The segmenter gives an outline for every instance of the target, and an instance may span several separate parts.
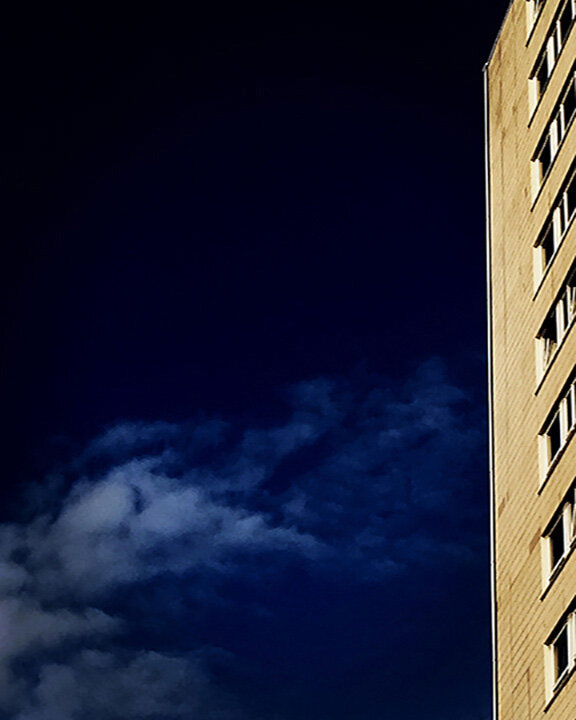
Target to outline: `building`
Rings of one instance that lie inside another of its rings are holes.
[[[576,720],[576,430],[576,231],[576,0],[512,0],[485,70],[490,382],[494,662],[496,716],[504,720]]]

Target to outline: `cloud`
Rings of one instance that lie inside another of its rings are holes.
[[[0,600],[0,706],[8,711],[19,707],[30,688],[25,679],[14,672],[13,661],[72,643],[76,644],[86,639],[93,643],[119,632],[122,623],[117,619],[110,617],[100,610],[92,608],[76,611],[63,608],[57,609],[45,609],[39,601],[24,594],[17,597],[8,595]]]
[[[226,498],[209,493],[206,488],[189,483],[189,479],[177,479],[166,476],[152,459],[132,461],[116,468],[97,480],[79,482],[64,501],[58,517],[52,522],[45,518],[31,526],[21,539],[20,552],[24,554],[34,592],[51,601],[59,597],[92,598],[109,592],[120,585],[141,582],[163,573],[183,574],[194,570],[228,570],[230,557],[238,554],[289,551],[315,556],[322,546],[313,536],[298,531],[292,526],[272,525],[265,513],[229,504]]]
[[[214,718],[238,720],[242,713],[230,700],[223,704],[212,691],[210,663],[202,656],[134,645],[138,632],[125,610],[112,610],[117,593],[153,582],[159,587],[169,576],[203,588],[224,578],[259,575],[252,571],[265,560],[268,576],[287,562],[305,563],[315,573],[347,572],[351,582],[382,581],[418,568],[472,563],[483,540],[477,529],[473,464],[483,445],[475,409],[465,392],[451,383],[441,362],[434,359],[401,385],[392,385],[377,377],[316,379],[292,386],[285,395],[289,408],[283,421],[265,426],[244,426],[205,416],[187,423],[121,423],[110,427],[61,470],[68,480],[45,485],[51,494],[31,521],[0,526],[0,707],[7,718],[21,720],[144,718]],[[132,649],[117,645],[119,637],[131,637]]]
[[[66,663],[47,663],[41,667],[37,683],[26,702],[26,706],[18,716],[18,720],[70,720],[80,718],[87,720],[137,720],[165,718],[201,718],[205,720],[237,720],[241,714],[230,699],[221,695],[217,697],[204,670],[201,657],[176,657],[150,651],[139,652],[127,658],[123,652],[114,653],[95,650],[82,650],[67,659]]]
[[[90,442],[76,460],[72,462],[72,467],[82,468],[92,461],[120,461],[128,457],[133,459],[143,455],[148,455],[152,452],[160,455],[163,450],[176,447],[179,452],[186,452],[188,457],[207,448],[214,448],[221,444],[229,427],[227,423],[217,418],[203,418],[193,423],[176,424],[162,421],[152,422],[129,422],[115,424]]]

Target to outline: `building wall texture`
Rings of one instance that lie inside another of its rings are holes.
[[[546,717],[555,720],[576,720],[576,622],[571,615],[576,597],[576,552],[571,553],[574,534],[571,493],[576,473],[576,447],[569,407],[562,404],[576,367],[576,333],[568,309],[562,338],[546,350],[546,339],[537,338],[547,317],[556,306],[576,258],[576,222],[565,221],[565,228],[557,233],[555,253],[545,261],[539,241],[549,219],[559,222],[554,213],[576,158],[576,121],[564,123],[562,140],[544,177],[536,153],[554,118],[564,89],[574,75],[576,58],[576,26],[564,6],[574,0],[512,0],[486,69],[488,216],[488,273],[490,329],[490,367],[495,645],[496,683],[495,694],[500,720],[529,720]],[[535,71],[543,50],[553,43],[550,76],[540,96]],[[566,415],[560,451],[556,452],[548,424],[559,406]],[[561,560],[552,547],[552,525],[560,516],[565,526]],[[566,99],[566,120],[572,105]],[[561,29],[557,23],[565,10]]]

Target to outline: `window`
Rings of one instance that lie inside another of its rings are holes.
[[[547,430],[548,448],[548,457],[549,463],[554,459],[563,444],[562,440],[561,419],[561,415],[558,411]]]
[[[575,175],[568,185],[563,198],[563,215],[561,223],[563,228],[566,228],[570,222],[576,210],[576,177]]]
[[[557,510],[543,535],[544,547],[543,559],[544,563],[544,581],[545,585],[551,580],[575,543],[575,510],[576,482],[574,482]]]
[[[557,39],[558,49],[560,50],[565,43],[571,27],[574,16],[574,8],[573,3],[569,0],[564,6],[561,12],[557,25]]]
[[[556,248],[553,225],[551,221],[548,226],[544,232],[541,242],[542,251],[544,252],[545,268],[550,263],[555,252]]]
[[[564,533],[564,524],[562,516],[557,522],[550,534],[549,539],[552,571],[554,571],[564,556],[566,551],[566,543]]]
[[[530,81],[534,88],[534,96],[537,103],[545,90],[559,56],[568,36],[576,16],[575,0],[565,0],[556,16],[530,77]],[[531,11],[534,23],[543,3],[533,2]]]
[[[541,184],[551,166],[554,155],[555,156],[557,148],[557,143],[555,121],[553,127],[549,130],[537,151],[535,159],[538,165],[538,183]]]
[[[572,170],[570,175],[554,205],[535,244],[535,260],[536,280],[537,284],[551,263],[567,229],[576,212],[576,172]]]
[[[575,634],[576,628],[576,616],[574,610],[570,610],[564,617],[546,643],[550,697],[560,688],[563,680],[565,679],[575,666],[576,654]]]
[[[544,372],[554,356],[558,346],[570,328],[576,313],[576,266],[573,266],[539,332],[537,338],[539,345],[539,367],[540,375]]]
[[[541,434],[541,445],[543,457],[543,465],[545,474],[559,452],[566,444],[574,428],[575,412],[575,398],[576,392],[574,380],[572,381],[568,389],[557,403],[554,409],[549,420]]]
[[[537,240],[535,246],[536,283],[538,283],[553,260],[563,237],[566,228],[562,228],[560,219],[561,213],[561,208],[556,207],[552,212],[546,225]]]
[[[564,135],[572,119],[573,119],[576,108],[576,85],[574,81],[574,77],[571,78],[562,101],[562,118],[561,116],[562,124],[562,136]]]
[[[556,320],[556,310],[554,309],[547,317],[540,331],[538,338],[540,342],[540,358],[541,356],[540,369],[541,373],[545,370],[555,353],[558,343],[558,336]]]
[[[574,117],[576,109],[576,75],[573,69],[552,114],[552,119],[548,124],[541,138],[532,161],[537,165],[537,182],[538,186],[542,183],[550,168],[562,141],[567,132]]]
[[[554,42],[549,38],[545,43],[544,48],[539,57],[536,65],[531,75],[531,81],[535,88],[536,101],[538,101],[543,94],[546,88],[553,69],[555,64],[554,49]]]
[[[568,670],[570,662],[569,649],[569,626],[566,624],[552,643],[552,647],[554,656],[554,679],[556,683],[563,677],[564,673]]]
[[[545,0],[528,0],[527,4],[528,16],[528,31],[529,33],[536,22],[539,16],[541,10],[545,3]]]
[[[563,296],[564,316],[565,330],[569,327],[576,315],[576,271],[573,271],[570,276],[566,284]]]
[[[548,52],[546,51],[541,55],[537,66],[532,75],[532,80],[536,88],[536,98],[539,99],[545,91],[551,72],[551,68],[548,59]]]

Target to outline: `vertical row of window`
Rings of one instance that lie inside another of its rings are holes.
[[[576,544],[576,481],[575,481],[555,514],[544,535],[545,547],[546,551],[544,555],[548,582],[552,579],[562,566],[568,555]],[[572,608],[564,617],[546,642],[547,650],[547,659],[550,695],[554,693],[576,664],[576,613],[572,602]]]
[[[563,139],[576,115],[576,74],[573,68],[533,156],[533,188],[539,188],[549,172]],[[547,219],[535,245],[537,280],[539,281],[550,265],[576,212],[576,173],[572,169]],[[545,582],[551,581],[559,571],[576,542],[576,480],[552,518],[543,536]],[[536,106],[545,91],[576,17],[576,0],[562,0],[549,30],[530,77],[532,106]],[[539,369],[541,373],[545,371],[576,315],[576,264],[569,273],[537,336]],[[552,465],[576,428],[576,381],[573,380],[556,403],[540,435],[541,453],[544,475],[548,474]],[[574,602],[546,642],[548,686],[552,696],[562,685],[564,681],[576,666],[576,611]],[[530,32],[542,10],[545,0],[528,0],[529,24]]]
[[[539,365],[540,375],[544,372],[551,361],[558,347],[573,321],[576,314],[576,266],[570,272],[562,287],[561,291],[551,310],[547,316],[538,334],[539,350]]]
[[[576,481],[574,481],[554,514],[543,535],[543,551],[544,579],[545,584],[551,582],[560,571],[570,553],[576,545]],[[545,643],[546,649],[547,686],[550,700],[563,685],[576,666],[576,611],[573,604]],[[576,425],[576,382],[572,381],[557,403],[550,420],[542,436],[545,448],[546,470],[550,470],[550,465],[567,442]],[[572,279],[555,306],[555,311],[559,314],[565,314],[565,299],[573,285]]]
[[[539,143],[533,159],[537,173],[537,183],[541,184],[551,166],[560,145],[576,113],[576,76],[573,70],[562,92],[560,98],[552,114],[552,119],[548,125]]]
[[[576,16],[576,7],[575,0],[565,0],[550,30],[543,48],[538,58],[531,77],[535,90],[535,96],[537,101],[541,97],[547,85],[570,30]]]
[[[536,262],[539,279],[543,275],[552,260],[569,225],[576,211],[576,171],[569,178],[569,179],[549,215],[535,246],[537,254]]]

